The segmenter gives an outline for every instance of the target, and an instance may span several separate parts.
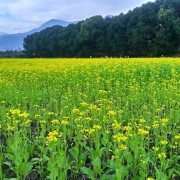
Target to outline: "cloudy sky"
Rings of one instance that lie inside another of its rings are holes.
[[[4,32],[9,33],[16,33],[29,31],[33,28],[38,27],[45,22],[51,19],[57,19],[69,21],[74,21],[81,20],[85,19],[94,15],[100,15],[104,16],[109,15],[117,15],[124,11],[124,13],[129,10],[142,5],[142,4],[154,0],[0,0],[0,33]]]

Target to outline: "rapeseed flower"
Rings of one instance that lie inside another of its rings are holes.
[[[67,120],[63,120],[62,119],[61,124],[66,125],[70,124],[69,123]]]
[[[117,120],[114,120],[114,124],[113,122],[112,127],[114,127],[116,129],[121,129],[121,124],[118,123]]]
[[[159,158],[161,159],[166,158],[166,154],[163,152],[164,153],[159,153],[158,155],[158,159]]]
[[[71,111],[75,114],[79,114],[80,112],[81,111],[77,108],[75,108]]]
[[[82,102],[79,104],[86,107],[87,105],[88,107],[88,103],[87,103],[83,101],[84,102]]]
[[[158,151],[159,149],[159,147],[154,147],[152,148],[154,151]]]
[[[149,131],[142,129],[138,129],[138,134],[141,135],[148,135],[149,133]]]
[[[91,129],[93,128],[90,129],[85,131],[88,132],[89,134],[93,134],[95,131],[95,129]]]
[[[27,118],[29,115],[29,114],[25,112],[23,113],[18,114],[19,117]]]
[[[176,140],[180,140],[180,135],[177,135],[173,138]]]
[[[108,92],[104,90],[99,90],[99,94],[107,94]]]
[[[55,130],[51,132],[49,132],[49,133],[47,137],[46,137],[49,142],[55,142],[59,139],[58,138],[62,136],[62,133],[60,133],[56,130]]]
[[[140,118],[140,123],[145,123],[146,121],[147,120],[141,119]]]
[[[40,117],[40,115],[39,114],[35,114],[35,117],[36,119]]]
[[[163,145],[169,144],[168,143],[168,141],[166,140],[162,140],[159,142]]]
[[[58,119],[54,119],[50,121],[52,122],[51,123],[54,125],[60,124],[59,120]]]
[[[46,120],[40,120],[40,124],[46,124]]]
[[[154,180],[154,178],[149,177],[145,180]]]
[[[111,112],[110,110],[107,114],[110,116],[115,116],[116,114],[116,112],[111,110]]]
[[[122,144],[118,147],[122,150],[127,150],[127,146]]]
[[[83,119],[86,121],[91,121],[93,119],[91,117],[87,117]]]
[[[127,141],[128,137],[127,137],[123,134],[115,134],[117,135],[113,135],[114,141],[121,142],[122,141],[123,142]]]
[[[22,112],[18,109],[11,109],[9,110],[10,114],[15,115],[13,114],[17,114],[17,115],[21,113]]]
[[[50,116],[56,114],[53,112],[48,112],[48,116],[49,114]]]
[[[132,129],[132,127],[128,125],[129,126],[125,126],[124,125],[123,130],[127,131],[131,131]]]
[[[7,131],[12,131],[16,128],[15,127],[8,124],[7,125]]]
[[[94,124],[93,129],[98,130],[102,129],[101,128],[101,126],[99,125],[95,125]]]

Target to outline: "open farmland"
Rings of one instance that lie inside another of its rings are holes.
[[[0,59],[0,179],[13,178],[18,180],[29,179],[49,179],[53,180],[74,179],[99,179],[106,180],[110,179],[121,180],[171,180],[177,180],[180,175],[180,58],[138,59],[107,59]]]

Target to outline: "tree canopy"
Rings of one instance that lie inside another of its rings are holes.
[[[180,54],[180,0],[157,0],[154,2],[149,2],[125,14],[122,13],[117,16],[104,18],[101,16],[94,16],[83,21],[81,21],[76,24],[71,24],[67,27],[55,26],[27,36],[24,40],[24,46],[26,57],[100,57],[104,56],[121,57],[127,56],[134,57],[143,57],[166,56],[175,56]]]

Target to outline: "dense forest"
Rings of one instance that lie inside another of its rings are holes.
[[[119,16],[109,17],[95,16],[80,22],[76,24],[72,24],[66,27],[58,26],[54,26],[28,36],[24,40],[24,51],[27,57],[102,57],[106,56],[117,57],[123,57],[127,56],[132,57],[176,56],[180,56],[180,0],[155,0],[157,1],[147,3],[125,14],[121,13]]]

